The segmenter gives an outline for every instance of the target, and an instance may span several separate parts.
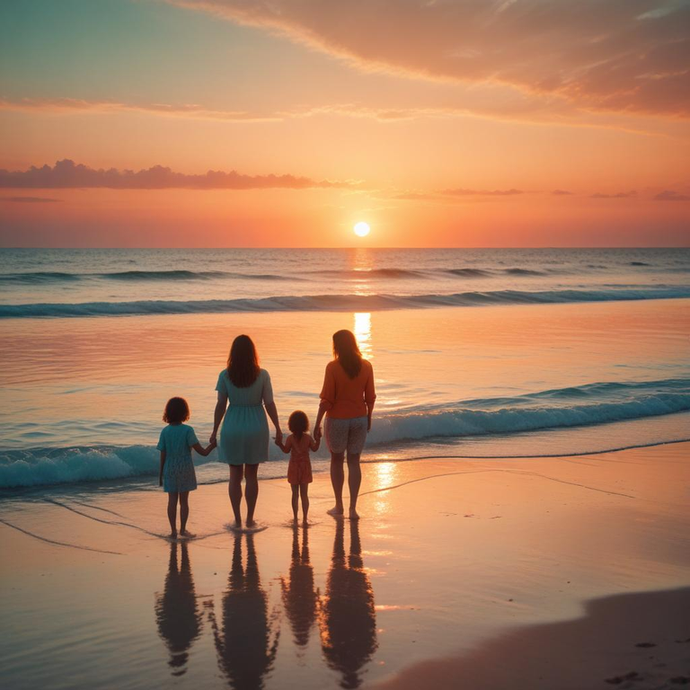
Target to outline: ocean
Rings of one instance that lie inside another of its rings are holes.
[[[203,443],[211,431],[216,379],[225,365],[231,340],[240,333],[250,334],[257,344],[263,366],[270,372],[284,428],[293,409],[303,409],[314,420],[324,368],[331,356],[331,334],[342,327],[352,329],[375,370],[378,398],[364,461],[422,461],[427,457],[461,458],[581,454],[690,439],[690,249],[363,249],[333,250],[291,249],[211,249],[139,250],[3,249],[0,264],[0,488],[11,493],[49,485],[157,488],[157,441],[164,404],[173,394],[187,397],[193,413],[190,421]],[[224,481],[228,471],[213,455],[195,459],[201,483]],[[260,476],[285,476],[286,460],[274,445]],[[314,463],[317,471],[327,468],[327,451],[320,450]]]

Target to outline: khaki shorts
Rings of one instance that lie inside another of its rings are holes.
[[[362,417],[347,419],[340,419],[327,417],[325,423],[325,436],[327,444],[331,453],[338,453],[361,454],[364,447],[367,435],[368,418],[364,416]]]

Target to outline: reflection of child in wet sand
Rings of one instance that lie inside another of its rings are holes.
[[[281,579],[283,602],[286,613],[292,629],[295,643],[300,650],[304,650],[308,644],[310,632],[316,618],[317,596],[314,586],[314,573],[310,561],[307,529],[303,530],[301,550],[299,543],[299,529],[296,525],[293,532],[292,557],[289,574],[289,580]]]
[[[201,631],[201,617],[197,609],[197,602],[188,553],[187,544],[181,543],[181,562],[178,566],[178,544],[172,543],[170,550],[169,567],[165,582],[163,595],[157,595],[155,610],[159,633],[170,653],[169,665],[173,676],[180,676],[185,673],[190,647]]]
[[[369,661],[377,646],[376,633],[376,621],[373,590],[367,574],[364,569],[357,521],[350,521],[350,552],[346,562],[344,543],[344,523],[340,519],[336,525],[336,529],[331,566],[327,579],[325,596],[320,603],[319,618],[322,650],[329,666],[342,674],[341,687],[351,689],[358,688],[363,682],[360,673],[363,666]]]
[[[170,398],[166,405],[163,419],[168,425],[162,430],[157,448],[160,452],[160,463],[159,484],[168,495],[168,517],[171,529],[171,538],[177,538],[176,520],[178,499],[180,504],[180,536],[193,537],[186,529],[189,512],[188,496],[190,491],[196,490],[197,484],[191,452],[191,448],[201,455],[206,457],[215,447],[215,442],[204,449],[199,443],[193,428],[184,423],[190,418],[190,411],[186,399],[179,397]]]
[[[264,678],[272,667],[277,650],[278,636],[271,642],[271,626],[268,613],[268,599],[260,580],[253,534],[246,535],[247,551],[246,564],[243,568],[241,543],[244,536],[237,534],[235,539],[227,592],[223,594],[222,609],[222,626],[218,625],[215,614],[210,613],[219,666],[233,688],[245,690],[260,690],[264,684]]]
[[[284,443],[276,437],[276,444],[286,453],[291,453],[288,468],[288,480],[292,488],[292,506],[295,523],[298,518],[298,501],[301,496],[303,519],[303,524],[307,524],[309,505],[308,486],[313,480],[309,452],[318,450],[320,446],[320,437],[313,438],[309,433],[309,421],[307,415],[302,410],[296,410],[289,416],[288,426],[291,432]]]

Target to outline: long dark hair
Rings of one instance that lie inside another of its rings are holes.
[[[251,386],[257,378],[260,372],[259,361],[255,346],[250,337],[246,335],[238,335],[233,342],[230,351],[227,364],[227,369],[230,380],[237,388],[245,388]]]
[[[362,366],[362,357],[354,335],[351,331],[343,329],[333,334],[333,350],[334,356],[340,363],[349,378],[353,379],[357,377],[361,370]]]

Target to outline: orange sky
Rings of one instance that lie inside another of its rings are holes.
[[[689,244],[690,222],[690,48],[686,33],[690,4],[682,1],[593,0],[575,4],[541,0],[335,3],[275,1],[269,4],[233,0],[106,2],[32,0],[0,8],[0,246],[413,246],[633,246]],[[364,241],[353,236],[352,224],[365,219],[373,229]]]

